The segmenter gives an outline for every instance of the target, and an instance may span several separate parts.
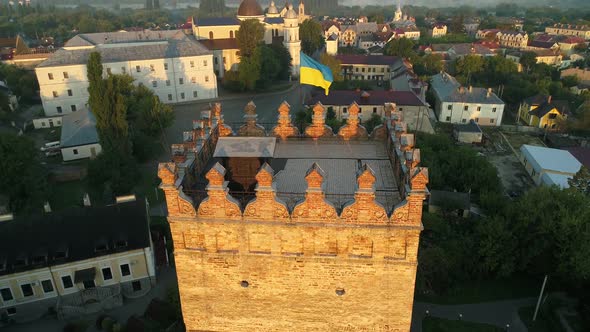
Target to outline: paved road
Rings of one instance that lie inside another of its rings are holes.
[[[462,316],[462,320],[472,322],[489,324],[504,328],[509,324],[509,332],[527,332],[527,328],[522,322],[518,314],[519,307],[534,305],[537,298],[524,298],[522,299],[460,305],[440,305],[418,302],[414,303],[414,310],[412,320],[412,332],[422,332],[422,321],[426,315],[426,310],[428,310],[430,316],[453,320],[457,320],[460,313]]]

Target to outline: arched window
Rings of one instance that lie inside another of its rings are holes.
[[[234,32],[232,31],[230,31],[230,38],[232,38],[233,40],[234,36]]]
[[[209,34],[209,39],[211,39],[211,41],[214,37],[213,31],[210,31]]]

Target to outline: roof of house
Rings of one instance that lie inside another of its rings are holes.
[[[115,253],[145,248],[150,246],[150,238],[145,204],[143,200],[137,200],[113,205],[97,207],[74,207],[61,211],[29,216],[17,216],[12,220],[0,222],[0,265],[6,261],[6,270],[0,271],[1,275],[83,260]],[[47,259],[37,264],[32,258],[45,255]],[[96,248],[100,244],[106,244],[109,248],[97,253]],[[56,258],[56,253],[68,251],[66,257],[61,259]],[[27,264],[17,265],[17,261],[23,258],[27,260]],[[121,241],[122,246],[114,246]]]
[[[587,168],[590,169],[590,147],[567,147],[569,148],[565,148],[565,150],[569,151],[577,160]]]
[[[383,105],[386,103],[394,103],[399,106],[425,106],[425,103],[418,98],[412,91],[365,91],[341,90],[329,91],[331,92],[327,96],[323,93],[313,96],[307,104],[313,105],[320,101],[324,105],[347,106],[355,102],[359,105]]]
[[[569,44],[578,44],[585,43],[585,39],[580,37],[574,36],[570,36],[560,41],[560,43]]]
[[[550,49],[554,47],[556,43],[553,41],[533,40],[529,40],[528,42],[528,46],[533,47],[545,49]]]
[[[201,18],[193,17],[193,25],[196,26],[204,26],[202,27],[209,26],[238,26],[240,25],[240,21],[235,17],[219,17]]]
[[[504,104],[504,102],[494,93],[488,89],[475,87],[463,88],[457,80],[447,73],[439,73],[431,77],[431,85],[440,99],[444,102],[476,103],[479,104]]]
[[[59,49],[37,67],[48,67],[74,65],[86,64],[91,53],[96,51],[101,54],[103,63],[121,62],[126,61],[185,57],[211,54],[212,53],[193,37],[185,35],[182,30],[171,30],[161,35],[149,33],[148,40],[142,32],[141,39],[131,38],[138,35],[134,32],[126,32],[91,34],[78,35],[66,43],[66,47],[88,46],[88,48],[76,49]],[[124,33],[128,36],[120,36]]]
[[[533,166],[536,171],[546,170],[556,172],[574,174],[578,172],[581,166],[581,164],[569,151],[530,145],[522,145],[520,149],[521,152],[525,157]]]
[[[470,200],[470,194],[468,193],[447,191],[437,190],[431,190],[430,192],[429,205],[436,206],[451,206],[456,208],[465,210],[469,210],[471,205]]]
[[[546,100],[544,102],[534,109],[529,111],[528,113],[537,117],[541,118],[554,109],[558,111],[561,115],[569,113],[569,102],[562,100],[554,100],[550,101]]]
[[[339,31],[341,28],[341,26],[339,22],[327,20],[323,20],[325,21],[321,21],[320,23],[324,31],[330,30],[329,29],[333,26],[335,26]]]
[[[455,44],[450,48],[455,54],[460,55],[477,54],[475,55],[489,56],[497,54],[485,45],[479,44],[463,43],[461,44]]]
[[[375,55],[337,55],[336,58],[340,60],[342,65],[393,65],[401,61],[401,58],[395,56]]]
[[[200,43],[208,49],[211,50],[217,50],[234,49],[238,49],[237,39],[233,38],[225,38],[223,39],[217,39],[201,40]]]
[[[89,110],[83,109],[66,115],[62,117],[62,123],[60,144],[60,148],[72,147],[98,143],[99,141],[98,133],[96,127],[96,120],[93,114]]]

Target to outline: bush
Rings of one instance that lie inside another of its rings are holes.
[[[222,86],[226,89],[232,92],[242,92],[245,90],[245,86],[239,79],[239,72],[230,70],[225,72],[224,77],[222,82]]]
[[[112,331],[113,326],[115,323],[115,322],[112,318],[108,317],[106,317],[102,320],[101,324],[102,330],[109,332]]]

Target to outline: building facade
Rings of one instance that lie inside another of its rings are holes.
[[[312,124],[301,133],[290,121],[290,106],[285,102],[278,108],[278,125],[269,132],[256,123],[255,104],[249,103],[245,110],[246,125],[234,129],[224,124],[219,103],[212,106],[210,119],[201,120],[201,125],[186,136],[192,137],[174,157],[175,162],[160,164],[158,172],[167,201],[184,323],[188,331],[279,331],[410,330],[423,202],[427,194],[428,170],[419,166],[419,151],[414,148],[414,135],[407,133],[395,110],[388,110],[385,125],[378,127],[369,136],[353,113],[336,135],[324,123],[326,109],[320,104],[315,105]],[[238,193],[247,187],[245,196]]]
[[[447,25],[442,23],[437,23],[436,25],[435,23],[429,31],[429,35],[434,38],[437,38],[445,36],[447,33]]]
[[[582,165],[569,151],[538,146],[526,145],[521,145],[519,159],[537,186],[538,185],[557,186],[564,189],[569,187],[568,180],[574,177],[580,169]]]
[[[430,85],[436,99],[435,112],[440,122],[466,124],[471,120],[481,126],[499,126],[501,125],[505,104],[491,89],[487,89],[471,87],[464,87],[459,84],[455,78],[446,73],[440,73],[432,77]]]
[[[541,95],[537,95],[525,99],[520,105],[518,113],[520,120],[524,122],[526,125],[544,129],[550,131],[556,131],[564,129],[569,113],[569,103],[564,100],[553,100],[552,96]]]
[[[548,34],[574,36],[583,38],[586,40],[590,40],[590,27],[586,25],[557,24],[545,28],[545,32]]]
[[[122,32],[83,34],[75,37],[68,41],[63,48],[53,53],[51,57],[39,65],[35,70],[39,84],[42,103],[47,116],[70,113],[87,107],[88,97],[88,81],[86,64],[91,53],[96,52],[101,54],[105,78],[108,74],[128,74],[134,79],[134,84],[140,84],[150,89],[165,103],[174,103],[217,98],[217,82],[213,69],[213,54],[191,37],[186,35],[180,30],[154,31],[145,30],[140,32]]]
[[[24,217],[2,216],[0,223],[0,314],[15,322],[23,322],[38,319],[47,314],[52,307],[60,318],[69,318],[76,315],[92,313],[121,305],[125,297],[136,297],[147,293],[156,282],[154,258],[148,224],[147,204],[136,201],[128,201],[105,207],[93,207],[75,208],[61,212],[50,212],[40,216]]]
[[[390,80],[391,78],[392,69],[404,61],[401,58],[393,56],[375,55],[337,55],[336,57],[341,63],[342,73],[346,80],[370,80],[383,81]]]

